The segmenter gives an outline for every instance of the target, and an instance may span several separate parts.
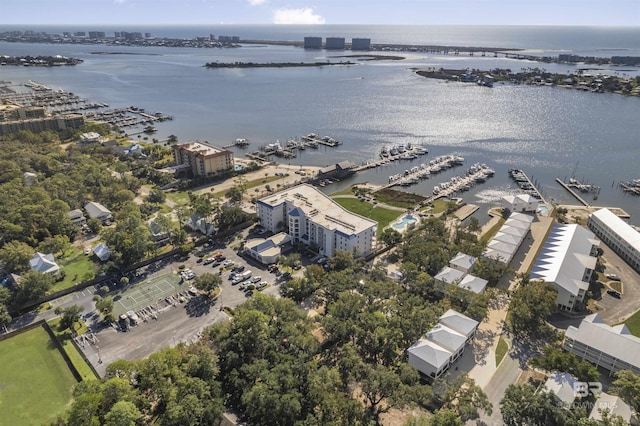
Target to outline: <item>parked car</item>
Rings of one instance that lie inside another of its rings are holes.
[[[239,275],[238,275],[234,277],[232,281],[232,285],[236,285],[244,281],[243,277]]]
[[[604,275],[610,280],[616,281],[620,281],[620,277],[614,274],[608,274]]]
[[[209,258],[204,259],[203,264],[206,265],[213,263],[215,260],[215,259],[211,257],[207,257]]]
[[[316,262],[319,266],[320,265],[324,264],[327,260],[327,258],[323,256],[316,260]]]
[[[261,281],[256,287],[257,290],[262,290],[268,286],[268,283],[265,281]]]
[[[234,272],[243,272],[245,270],[245,266],[243,265],[237,265],[231,270]]]
[[[228,267],[232,266],[236,263],[232,260],[227,260],[223,263],[223,267],[227,268]]]
[[[139,321],[139,318],[137,314],[132,310],[131,310],[127,312],[127,315],[129,319],[132,326],[136,326]]]
[[[262,281],[262,277],[260,276],[253,276],[255,277],[251,278],[251,283],[257,283],[261,281]]]
[[[621,299],[621,293],[615,290],[611,289],[606,291],[608,292],[607,293],[613,297],[619,299]]]

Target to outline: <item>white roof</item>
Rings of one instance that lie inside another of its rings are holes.
[[[515,245],[519,245],[522,241],[522,237],[510,234],[503,232],[499,232],[493,237],[493,241],[499,241]]]
[[[453,353],[457,352],[465,346],[467,337],[444,325],[440,324],[437,324],[427,333],[426,338],[434,342]]]
[[[573,376],[568,373],[560,372],[553,372],[546,381],[544,385],[547,391],[553,392],[565,405],[572,404],[576,396],[576,390],[574,385],[577,381]]]
[[[636,251],[640,253],[640,233],[634,229],[627,223],[608,209],[603,208],[590,215],[598,219],[608,227],[624,241]]]
[[[95,202],[88,202],[84,207],[88,215],[92,218],[97,218],[108,215],[112,214],[108,209],[99,203]]]
[[[630,422],[632,411],[628,405],[617,396],[608,394],[604,392],[601,392],[595,402],[589,418],[596,420],[602,420],[602,411],[608,408],[610,416],[621,416],[626,422]]]
[[[534,221],[534,217],[530,215],[524,213],[518,212],[512,212],[509,217],[508,219],[512,219],[520,221],[526,223],[530,224]]]
[[[436,280],[445,282],[451,284],[456,283],[464,277],[465,273],[461,271],[454,269],[450,267],[445,267],[433,278]]]
[[[464,288],[478,294],[483,293],[488,283],[488,281],[470,274],[467,274],[458,285],[458,287]]]
[[[105,261],[109,258],[111,254],[111,250],[103,243],[99,243],[93,250],[93,252],[101,261]]]
[[[513,218],[510,217],[510,218],[506,220],[505,224],[502,226],[509,226],[522,229],[528,230],[530,227],[530,222],[528,222]]]
[[[450,351],[427,339],[423,338],[414,343],[408,350],[408,352],[419,358],[429,365],[433,367],[434,372],[439,370],[450,361],[452,354]]]
[[[441,324],[443,324],[452,329],[468,337],[469,337],[474,333],[480,323],[454,310],[450,309],[440,317],[439,322]]]
[[[640,338],[633,336],[624,324],[613,327],[605,325],[598,314],[593,314],[584,318],[581,322],[578,328],[572,326],[568,327],[565,334],[566,338],[572,339],[622,361],[635,366],[640,370]]]
[[[498,240],[493,239],[490,242],[487,246],[489,248],[507,253],[511,254],[512,255],[517,251],[518,247],[518,245],[505,242]]]
[[[307,184],[302,184],[263,198],[256,202],[271,207],[279,206],[286,202],[290,211],[294,213],[300,210],[311,220],[315,223],[320,225],[326,229],[334,230],[347,235],[353,235],[358,234],[372,227],[377,229],[378,223],[372,220],[348,211],[316,188]]]
[[[450,266],[458,266],[466,270],[468,270],[473,267],[478,258],[459,252],[449,262]]]
[[[499,233],[504,233],[520,237],[521,241],[527,233],[528,232],[528,228],[521,228],[505,225],[504,225],[500,228]]]
[[[572,294],[577,295],[579,288],[585,289],[589,285],[582,280],[586,269],[595,269],[597,258],[589,255],[593,244],[597,242],[594,238],[594,234],[586,229],[576,224],[556,224],[553,228],[540,252],[530,273],[531,279],[539,279],[556,284]]]
[[[43,273],[53,273],[58,272],[60,268],[55,261],[53,254],[45,254],[38,252],[34,256],[29,262],[29,265],[32,270]]]
[[[513,253],[508,253],[497,250],[492,248],[488,248],[483,251],[483,256],[487,258],[497,260],[506,264],[509,264],[513,256]]]

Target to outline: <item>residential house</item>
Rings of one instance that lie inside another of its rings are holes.
[[[288,234],[281,232],[266,239],[260,238],[252,239],[246,243],[244,249],[245,253],[263,264],[275,263],[277,258],[282,254],[282,247],[291,242],[291,238]]]
[[[112,251],[107,247],[105,243],[99,243],[93,250],[94,255],[103,262],[108,260],[110,257],[112,253]]]
[[[88,202],[84,207],[85,210],[90,218],[96,218],[100,220],[104,223],[108,221],[112,218],[111,211],[109,210],[101,204],[96,202]]]
[[[68,212],[67,215],[69,218],[73,223],[75,225],[79,227],[86,225],[86,219],[81,209],[76,209]]]
[[[34,256],[29,262],[30,269],[39,272],[56,276],[60,275],[60,267],[55,261],[53,254],[45,254],[37,252]]]

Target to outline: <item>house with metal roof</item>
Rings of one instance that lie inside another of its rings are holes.
[[[34,256],[29,262],[30,269],[39,272],[56,276],[60,273],[60,267],[55,261],[53,254],[45,254],[37,252]]]
[[[96,202],[88,202],[84,207],[85,210],[90,218],[96,218],[100,220],[104,223],[111,218],[111,211],[101,204]]]
[[[466,346],[473,338],[479,324],[478,322],[451,309],[441,316],[437,324],[420,339],[407,349],[409,364],[413,366],[422,374],[431,380],[443,375],[462,354]]]
[[[478,258],[466,254],[459,251],[449,262],[449,267],[456,269],[465,273],[470,273],[473,269],[474,265]]]
[[[520,194],[516,195],[510,195],[502,197],[500,203],[503,208],[513,212],[536,212],[539,203],[538,199],[528,194]]]
[[[465,273],[459,270],[448,267],[444,267],[434,278],[435,281],[447,284],[453,284],[457,285],[462,279],[465,275]]]
[[[630,423],[632,418],[632,409],[619,397],[615,395],[611,395],[601,391],[594,403],[589,418],[590,419],[598,421],[604,420],[602,415],[605,410],[608,410],[610,419],[613,416],[620,416],[625,422]]]
[[[558,292],[557,301],[558,310],[570,311],[574,309],[577,303],[583,302],[589,286],[589,281],[597,260],[596,256],[599,243],[592,232],[576,224],[556,224],[552,229],[545,242],[530,272],[530,279],[545,281],[553,284]]]
[[[624,323],[612,327],[604,323],[598,314],[592,314],[584,318],[578,327],[570,326],[566,330],[562,348],[592,363],[598,367],[602,367],[610,371],[610,375],[620,370],[628,369],[640,376],[640,338],[632,335]]]
[[[533,216],[526,214],[513,211],[498,232],[488,244],[483,253],[483,257],[487,259],[500,262],[509,265],[529,231],[534,218]]]
[[[564,372],[553,372],[546,381],[543,387],[546,391],[554,393],[565,407],[570,407],[573,403],[577,395],[577,390],[579,390],[579,386],[587,386],[568,373]]]
[[[463,288],[478,294],[484,293],[485,289],[488,284],[488,280],[483,279],[470,274],[468,274],[458,283],[458,287]]]

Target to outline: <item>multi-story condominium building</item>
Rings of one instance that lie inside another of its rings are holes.
[[[304,48],[315,49],[321,49],[322,47],[322,37],[304,37]]]
[[[25,130],[37,133],[49,130],[57,131],[69,129],[76,129],[80,127],[84,124],[84,117],[80,114],[66,114],[50,117],[45,117],[31,118],[7,121],[0,121],[0,136],[2,136]]]
[[[631,266],[640,273],[640,232],[637,231],[608,209],[603,208],[589,215],[587,224],[592,231],[606,244]]]
[[[371,48],[371,39],[369,38],[353,38],[352,41],[351,49],[354,50],[370,50]]]
[[[640,376],[640,338],[633,336],[624,323],[612,327],[605,324],[597,313],[584,318],[578,327],[568,326],[562,348],[594,364],[598,367],[602,367],[610,371],[610,375],[620,370],[630,370]]]
[[[234,156],[232,152],[227,150],[215,147],[203,142],[188,142],[188,143],[173,145],[174,158],[177,165],[189,165],[194,176],[210,177],[222,172],[232,170],[234,166]]]
[[[599,243],[592,232],[576,224],[556,224],[549,235],[536,260],[530,274],[531,280],[541,280],[553,284],[558,291],[557,306],[559,310],[570,311],[574,310],[576,304],[583,301],[589,286],[589,281],[597,260],[596,256]]]
[[[331,50],[344,50],[345,46],[345,38],[343,37],[327,37],[326,40],[325,44],[325,48]]]
[[[260,199],[256,202],[257,213],[261,226],[275,233],[284,228],[291,237],[293,243],[299,242],[318,248],[319,252],[326,256],[333,256],[336,250],[342,250],[354,253],[358,256],[366,256],[371,253],[375,244],[378,223],[348,211],[311,185],[302,184]]]

